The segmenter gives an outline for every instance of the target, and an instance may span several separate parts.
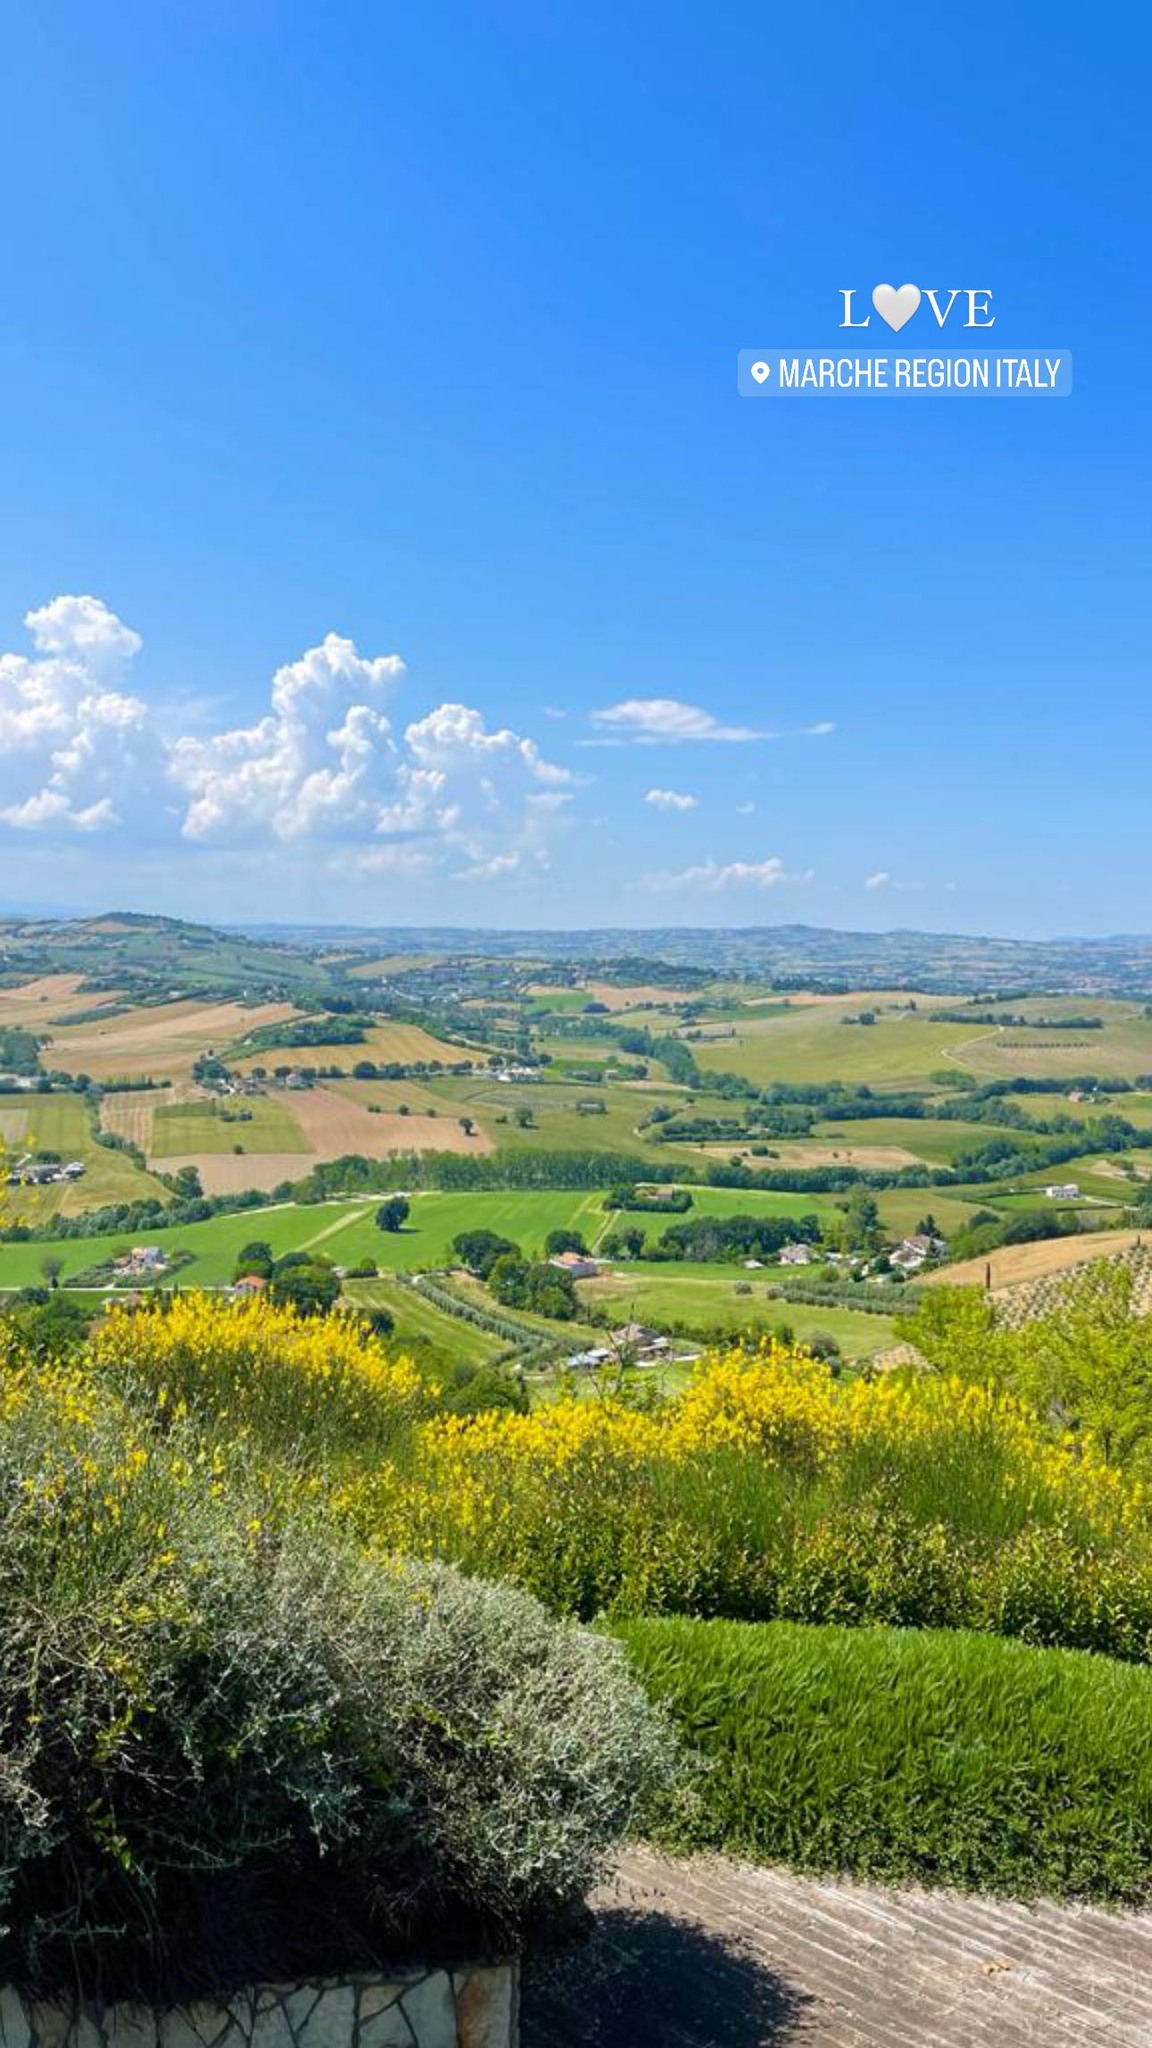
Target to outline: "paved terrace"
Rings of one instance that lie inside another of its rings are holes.
[[[883,1891],[709,1859],[674,1862],[637,1850],[622,1859],[616,1884],[596,1898],[596,1930],[590,1947],[531,1980],[525,1988],[523,2048],[1025,2048],[1152,2048],[1152,1914],[1116,1915],[1092,1909],[1024,1906],[939,1892]]]

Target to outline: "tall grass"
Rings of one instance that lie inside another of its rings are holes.
[[[1072,1652],[1043,1650],[968,1634],[643,1619],[616,1625],[649,1694],[668,1707],[697,1760],[693,1794],[664,1816],[664,1833],[677,1846],[702,1847],[870,1880],[950,1885],[1027,1897],[1041,1895],[1142,1903],[1152,1897],[1152,1673]]]

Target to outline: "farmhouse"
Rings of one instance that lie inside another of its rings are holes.
[[[550,1258],[548,1262],[551,1266],[565,1272],[574,1280],[590,1279],[596,1276],[600,1270],[600,1262],[588,1255],[572,1251],[565,1251]]]
[[[608,1363],[614,1354],[608,1349],[601,1346],[569,1355],[565,1362],[568,1368],[574,1370],[593,1370]]]
[[[234,1300],[253,1300],[265,1290],[267,1283],[265,1277],[255,1274],[248,1274],[240,1277],[228,1290]]]
[[[903,1239],[901,1243],[890,1255],[890,1263],[898,1269],[907,1272],[916,1270],[930,1258],[937,1255],[945,1249],[944,1240],[926,1233],[918,1233]]]
[[[1046,1197],[1052,1200],[1076,1200],[1080,1198],[1081,1191],[1078,1183],[1068,1183],[1066,1184],[1050,1184],[1043,1189]]]
[[[611,1338],[613,1352],[618,1356],[622,1353],[630,1353],[639,1363],[652,1362],[664,1358],[671,1349],[671,1340],[648,1326],[633,1322],[612,1331]]]
[[[781,1247],[778,1256],[778,1263],[790,1266],[806,1266],[812,1262],[812,1248],[805,1242],[793,1242]]]
[[[113,1272],[120,1277],[132,1277],[156,1274],[166,1270],[168,1263],[167,1254],[158,1246],[137,1246],[113,1259],[111,1263]]]
[[[43,1186],[75,1181],[85,1173],[83,1162],[34,1161],[30,1163],[22,1163],[6,1176],[8,1185]]]

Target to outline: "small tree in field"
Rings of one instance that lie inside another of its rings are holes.
[[[401,1230],[410,1213],[410,1204],[406,1197],[399,1195],[387,1198],[376,1210],[375,1223],[382,1232],[395,1233]]]
[[[64,1262],[60,1256],[52,1254],[46,1256],[42,1259],[40,1268],[42,1275],[50,1288],[54,1290],[58,1288]]]

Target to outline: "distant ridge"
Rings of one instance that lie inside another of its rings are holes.
[[[514,962],[631,965],[641,980],[644,961],[770,984],[778,988],[883,989],[996,996],[1054,993],[1125,997],[1152,1004],[1152,936],[1027,940],[913,931],[855,932],[805,925],[652,928],[596,927],[573,931],[436,926],[353,926],[256,922],[219,926],[123,909],[72,919],[0,914],[0,944],[10,968],[27,948],[55,957],[55,963],[92,969],[91,954],[105,954],[162,978],[177,955],[185,977],[195,965],[205,978],[286,990],[307,981],[318,996],[340,979],[339,959],[395,953],[443,958],[484,956]]]
[[[949,989],[1002,994],[1009,990],[1117,994],[1152,1000],[1152,936],[1023,940],[897,929],[885,932],[852,932],[805,925],[647,928],[595,927],[573,931],[488,929],[441,926],[377,927],[251,924],[240,928],[263,939],[360,952],[394,952],[568,961],[653,960],[776,981],[780,985],[818,982],[844,988],[873,986],[941,991]]]

